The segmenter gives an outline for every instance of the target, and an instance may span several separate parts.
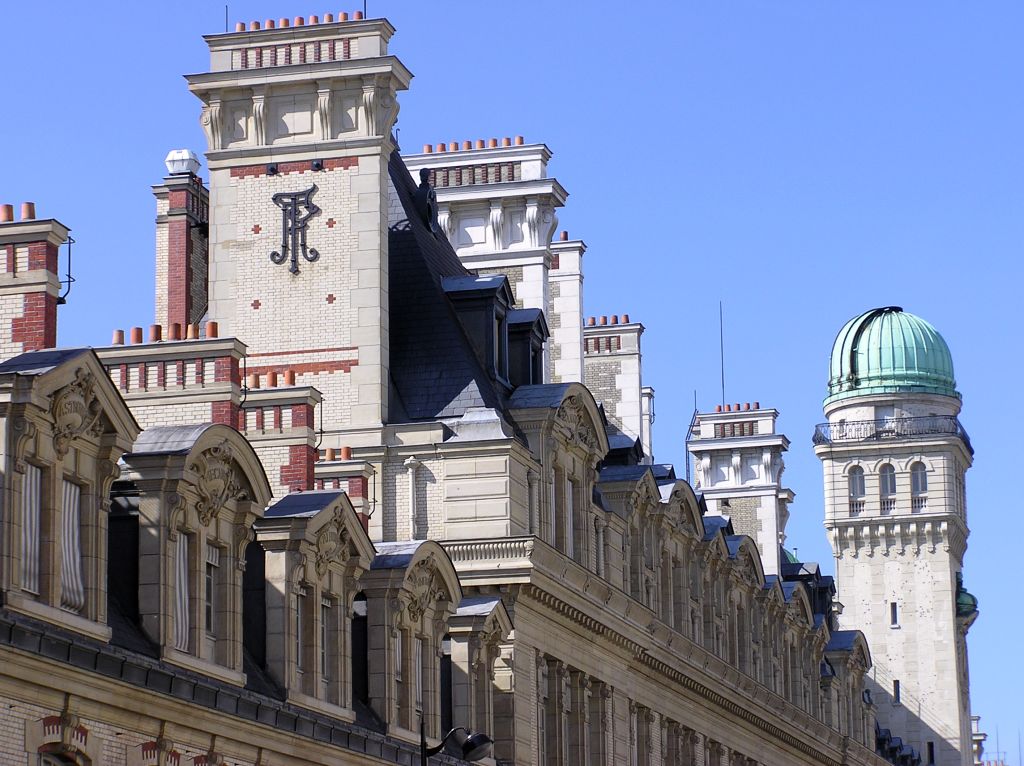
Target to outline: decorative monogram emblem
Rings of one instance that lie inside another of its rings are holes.
[[[289,271],[293,274],[299,273],[298,262],[299,253],[307,262],[316,262],[320,256],[316,249],[307,247],[307,222],[321,211],[312,201],[312,196],[318,190],[315,184],[310,188],[301,192],[279,193],[274,195],[272,200],[282,211],[282,242],[280,252],[272,252],[270,258],[276,264],[281,264],[290,259]]]

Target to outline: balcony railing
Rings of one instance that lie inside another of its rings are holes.
[[[924,438],[939,435],[952,435],[961,439],[969,451],[974,454],[968,434],[955,416],[924,416],[922,417],[906,417],[859,421],[845,421],[834,423],[823,423],[816,426],[812,442],[816,445],[849,442],[863,442],[893,439]]]

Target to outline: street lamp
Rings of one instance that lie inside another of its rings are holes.
[[[464,727],[456,727],[450,730],[436,747],[428,747],[426,738],[425,723],[421,716],[420,725],[421,740],[420,744],[421,758],[421,766],[427,766],[427,758],[441,752],[450,737],[461,750],[461,758],[466,761],[475,762],[489,755],[493,741],[489,736],[483,733],[475,733]]]

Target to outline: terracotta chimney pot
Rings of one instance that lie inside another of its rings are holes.
[[[278,385],[278,373],[275,371],[271,371],[267,373],[267,388],[276,388]]]
[[[193,340],[198,338],[198,325],[193,323],[189,323],[186,328],[186,339]]]
[[[749,402],[745,402],[744,405],[744,411],[749,411],[750,409],[750,404]]]
[[[630,323],[629,314],[623,314],[621,318],[623,324],[628,324]]]
[[[340,449],[340,456],[341,460],[348,461],[352,459],[352,448],[349,446],[342,446]]]
[[[732,410],[732,408],[730,404],[726,404],[725,407],[725,411],[727,412],[731,412]]]
[[[154,324],[149,327],[149,342],[153,343],[162,341],[162,327],[158,324]]]
[[[482,149],[485,147],[485,143],[483,139],[476,139],[475,144],[475,148],[478,149]]]
[[[339,21],[348,21],[349,19],[349,14],[346,12],[340,12],[338,18]]]
[[[612,315],[611,318],[611,323],[612,325],[616,325],[619,323],[619,319],[618,315]]]
[[[311,15],[309,18],[309,24],[314,25],[316,25],[320,23],[320,18],[316,15]]]
[[[177,341],[181,341],[181,335],[182,327],[180,323],[171,323],[169,329],[169,335],[168,340]]]
[[[258,389],[260,385],[259,373],[250,373],[247,377],[247,387],[250,389]]]
[[[219,331],[219,324],[215,321],[208,321],[206,325],[206,338],[217,338]]]
[[[130,340],[131,344],[141,344],[143,341],[143,331],[142,327],[132,327],[130,331]]]
[[[521,135],[517,135],[515,138],[515,144],[516,146],[520,146],[524,145],[524,137]]]
[[[569,240],[569,235],[567,230],[562,230],[560,233],[560,241],[564,242]]]
[[[353,19],[356,20],[361,20],[365,17],[364,16],[362,11],[355,11],[353,15]]]
[[[296,386],[296,375],[294,370],[286,370],[285,373],[285,386]]]
[[[290,20],[287,18],[281,18],[278,23],[280,28],[288,28],[290,25]]]
[[[423,153],[424,153],[428,154],[433,153],[433,146],[430,144],[424,144],[423,147]]]
[[[245,31],[245,23],[243,22],[236,22],[235,31],[237,32],[241,32]]]
[[[503,137],[502,142],[502,146],[504,147],[508,147],[512,145],[512,141],[510,137]]]
[[[0,223],[9,223],[14,221],[14,210],[12,204],[4,204],[0,206]]]
[[[447,151],[447,147],[445,143],[439,143],[436,147],[436,151],[440,153],[446,152]]]
[[[596,322],[596,318],[594,316],[590,316],[587,321],[587,325],[590,326],[595,326]]]
[[[488,141],[488,148],[495,148],[498,146],[498,142],[496,138],[490,138]]]
[[[333,23],[334,19],[333,14],[331,13],[325,13],[323,19],[324,23]]]
[[[608,320],[607,316],[603,315],[599,317],[599,324],[603,326],[608,324]]]
[[[255,31],[260,29],[260,23],[261,22],[253,20],[255,21],[251,21],[249,27],[250,31]]]
[[[759,410],[761,408],[759,402],[755,401],[753,405],[753,407],[755,410]]]
[[[123,329],[118,329],[113,331],[113,335],[111,345],[124,345],[125,339],[125,334]]]
[[[462,145],[463,150],[471,150],[472,148],[472,141],[470,140],[466,140],[464,141],[463,142],[463,147]]]
[[[716,405],[715,412],[718,413],[722,412],[722,405],[718,404],[720,405]]]
[[[21,221],[35,220],[36,216],[35,202],[23,202],[21,205]]]
[[[738,403],[736,403],[732,406],[734,406],[734,411],[739,412],[740,410],[740,404]]]
[[[275,28],[275,21],[272,19],[266,19],[264,25],[265,29],[271,29]]]
[[[326,453],[325,457],[326,461],[332,462],[336,460],[336,449],[331,447],[326,449]]]
[[[295,17],[292,25],[296,27],[305,26],[305,21],[304,17],[299,16]]]

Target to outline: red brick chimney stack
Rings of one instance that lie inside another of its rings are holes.
[[[209,192],[197,174],[199,164],[195,154],[187,150],[173,150],[164,161],[170,174],[152,189],[157,202],[157,227],[156,240],[157,262],[156,297],[156,323],[168,326],[177,323],[183,326],[199,322],[206,312],[208,300],[208,273],[209,255],[208,236]]]
[[[0,204],[0,264],[4,264],[3,287],[0,297],[0,357],[5,359],[27,351],[56,347],[57,334],[57,302],[61,289],[58,273],[58,255],[60,246],[68,240],[69,228],[54,219],[36,219],[35,203],[25,202],[20,205],[21,219],[16,221],[12,204]]]

